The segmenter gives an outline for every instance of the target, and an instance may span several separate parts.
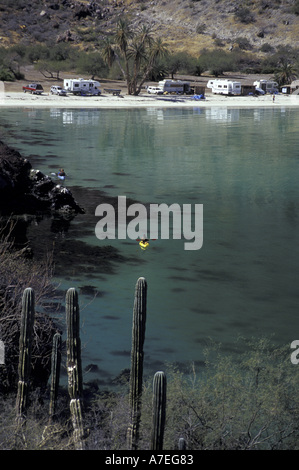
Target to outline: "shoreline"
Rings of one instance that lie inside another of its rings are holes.
[[[267,94],[259,97],[249,96],[230,96],[206,94],[206,99],[195,100],[192,96],[159,96],[144,94],[144,93],[137,96],[128,95],[124,94],[119,96],[108,95],[104,93],[100,96],[76,96],[72,95],[62,96],[52,95],[45,93],[38,95],[33,95],[20,92],[2,92],[0,95],[0,108],[20,108],[24,107],[43,108],[112,108],[125,108],[156,107],[161,108],[190,107],[201,107],[205,108],[214,107],[239,108],[284,107],[299,107],[299,95],[292,95],[276,94],[274,103],[272,96]]]

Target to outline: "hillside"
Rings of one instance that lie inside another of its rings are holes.
[[[246,49],[259,53],[262,46],[266,44],[274,48],[281,45],[297,47],[299,35],[299,0],[276,0],[272,1],[262,0],[170,0],[97,0],[87,1],[65,0],[34,0],[30,2],[23,0],[2,0],[0,6],[0,46],[10,46],[21,42],[23,44],[68,42],[86,50],[93,50],[97,45],[97,41],[113,31],[117,20],[126,16],[135,24],[143,24],[147,22],[153,24],[157,33],[165,40],[171,52],[185,51],[197,57],[201,49],[220,47],[227,50],[233,48],[240,37],[247,40]]]

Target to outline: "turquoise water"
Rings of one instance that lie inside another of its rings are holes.
[[[14,146],[32,161],[32,165],[48,175],[63,166],[68,174],[66,184],[74,193],[79,203],[81,195],[90,213],[74,218],[66,233],[53,233],[53,240],[59,236],[83,241],[94,247],[109,243],[130,261],[113,263],[113,272],[107,273],[94,263],[92,272],[85,272],[70,260],[71,272],[64,276],[57,272],[56,279],[62,289],[91,285],[102,293],[98,298],[80,294],[82,329],[83,357],[85,365],[92,363],[99,367],[98,373],[86,373],[85,381],[95,378],[106,381],[130,365],[131,326],[134,289],[138,277],[145,276],[148,282],[148,311],[145,350],[146,370],[159,370],[167,362],[189,363],[193,361],[200,364],[203,359],[203,348],[212,340],[221,343],[226,352],[238,351],[235,341],[239,334],[247,338],[268,335],[279,345],[289,345],[298,335],[298,266],[299,260],[298,237],[299,194],[298,111],[293,109],[237,109],[221,108],[203,109],[195,107],[188,109],[162,109],[78,110],[62,109],[27,110],[2,109],[0,119],[1,139]],[[100,241],[96,238],[94,210],[99,203],[99,190],[112,197],[123,195],[143,204],[154,203],[203,204],[203,247],[197,251],[185,251],[183,240],[155,240],[144,253],[133,240]],[[41,224],[39,230],[48,230],[50,226]],[[37,229],[32,225],[29,236]]]

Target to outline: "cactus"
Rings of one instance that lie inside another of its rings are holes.
[[[19,345],[19,355],[18,374],[19,378],[18,383],[18,387],[16,403],[16,411],[18,423],[23,423],[26,419],[26,414],[28,403],[29,383],[30,379],[31,361],[32,337],[35,312],[35,295],[32,288],[26,288],[23,293],[21,323]]]
[[[82,404],[81,402],[83,394],[82,368],[81,359],[81,345],[79,331],[80,327],[79,323],[80,319],[79,312],[78,296],[77,292],[73,287],[67,290],[66,299],[66,312],[67,334],[67,360],[68,382],[68,388],[70,399],[70,409],[74,431],[74,438],[76,449],[83,449],[84,445],[83,442],[84,434],[83,421]]]
[[[49,419],[49,423],[51,423],[55,417],[58,392],[61,360],[61,334],[57,332],[53,338],[53,342],[51,362],[51,373],[50,396]]]
[[[182,436],[180,439],[179,437],[178,446],[178,450],[186,450],[187,446],[186,448],[186,442],[184,438]]]
[[[133,313],[132,340],[131,359],[130,388],[129,398],[130,418],[127,434],[127,444],[128,450],[136,450],[138,445],[140,418],[143,371],[143,357],[144,355],[143,348],[145,336],[146,316],[147,284],[146,279],[142,277],[137,280],[135,291],[135,295]]]
[[[151,440],[151,450],[163,450],[163,444],[164,432],[166,413],[166,375],[161,371],[155,373],[153,383],[153,424]]]

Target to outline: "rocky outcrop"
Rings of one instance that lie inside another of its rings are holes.
[[[68,216],[72,214],[84,213],[84,211],[75,200],[70,190],[63,186],[54,182],[49,176],[45,175],[40,171],[32,168],[31,164],[27,159],[23,158],[19,152],[9,147],[0,141],[0,214],[5,215],[12,214],[31,214],[56,212]]]

